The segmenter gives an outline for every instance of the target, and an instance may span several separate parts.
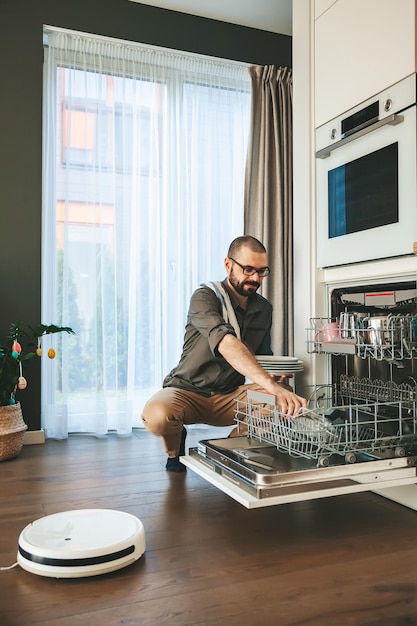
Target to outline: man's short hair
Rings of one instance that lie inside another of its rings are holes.
[[[266,250],[264,246],[259,240],[252,236],[248,235],[244,236],[240,236],[234,239],[231,243],[227,254],[228,258],[234,257],[242,247],[248,247],[252,252],[261,253],[266,253]]]

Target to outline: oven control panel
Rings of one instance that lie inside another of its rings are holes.
[[[416,75],[413,74],[406,78],[327,123],[316,129],[316,150],[320,155],[320,151],[336,144],[340,141],[359,132],[363,129],[402,111],[416,104]]]

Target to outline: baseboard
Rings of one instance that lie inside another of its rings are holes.
[[[45,434],[43,429],[39,430],[33,431],[26,431],[24,437],[23,445],[44,444],[45,442]]]

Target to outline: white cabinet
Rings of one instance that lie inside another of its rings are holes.
[[[331,5],[338,1],[339,0],[315,0],[314,10],[315,18],[316,19],[326,11],[330,8]]]
[[[316,0],[315,7],[314,63],[315,67],[315,124],[316,128],[416,71],[416,19],[415,0],[324,0]]]

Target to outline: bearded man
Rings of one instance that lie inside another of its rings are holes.
[[[146,403],[141,418],[149,431],[162,438],[168,459],[166,465],[167,471],[182,472],[187,468],[178,460],[185,452],[186,425],[201,423],[221,427],[234,425],[236,400],[244,401],[248,389],[262,390],[276,396],[280,411],[289,416],[297,416],[307,405],[307,401],[294,393],[288,385],[262,368],[254,355],[271,355],[272,305],[257,292],[264,278],[271,273],[267,263],[267,252],[262,243],[252,236],[241,236],[232,241],[224,262],[227,276],[221,283],[209,283],[198,288],[191,297],[186,326],[182,354],[179,362],[166,377],[163,382],[163,388]]]

